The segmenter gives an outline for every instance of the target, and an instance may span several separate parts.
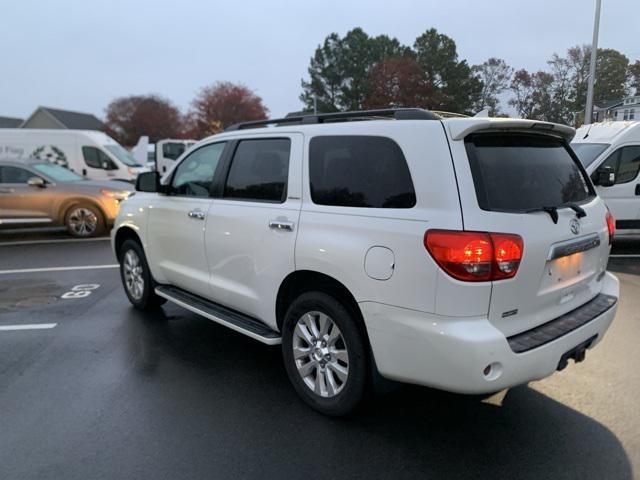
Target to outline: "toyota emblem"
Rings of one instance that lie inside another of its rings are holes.
[[[580,226],[579,221],[575,218],[571,220],[570,225],[571,232],[576,235],[578,234],[580,230]]]

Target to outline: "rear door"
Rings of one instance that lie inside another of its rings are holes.
[[[616,174],[616,180],[615,185],[608,187],[600,186],[596,187],[599,194],[604,200],[611,211],[616,221],[616,226],[622,232],[634,229],[640,229],[640,145],[633,145],[629,144],[621,147],[610,154],[594,172],[593,177],[597,176],[599,170],[605,167],[611,167]]]
[[[584,170],[563,140],[549,135],[532,133],[530,129],[522,132],[478,133],[452,144],[462,204],[465,230],[516,234],[522,237],[524,243],[522,259],[515,278],[493,281],[489,311],[489,320],[507,336],[524,331],[553,319],[583,304],[598,294],[608,258],[609,245],[605,204],[596,196]],[[587,215],[583,216],[567,206],[573,203]]]
[[[205,236],[206,252],[210,270],[211,295],[215,301],[271,324],[275,329],[275,301],[278,289],[285,277],[294,270],[294,250],[301,205],[301,162],[303,147],[303,135],[294,133],[269,136],[258,136],[234,141],[230,147],[233,152],[218,193],[209,212]]]

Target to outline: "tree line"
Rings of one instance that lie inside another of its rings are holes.
[[[585,106],[590,60],[590,45],[580,45],[569,48],[564,55],[554,53],[546,63],[546,69],[533,72],[511,67],[502,59],[491,57],[481,64],[473,65],[459,57],[455,40],[431,28],[418,37],[410,47],[387,35],[370,36],[360,28],[354,28],[343,36],[331,32],[318,47],[310,60],[307,79],[301,81],[302,92],[299,97],[306,111],[330,112],[382,108],[417,107],[472,115],[486,108],[491,116],[506,116],[510,113],[520,117],[569,124],[581,123]],[[245,85],[228,82],[218,82],[199,90],[185,115],[168,99],[152,94],[116,98],[106,107],[106,123],[109,133],[124,145],[134,145],[141,135],[149,135],[151,143],[163,138],[201,138],[218,132],[235,122],[266,119],[269,111],[258,95]],[[633,63],[622,53],[614,49],[598,49],[594,95],[595,104],[618,99],[630,94],[640,94],[640,59]]]
[[[301,102],[310,110],[317,106],[319,111],[359,110],[363,108],[420,107],[457,113],[473,114],[486,108],[492,116],[505,115],[509,106],[519,117],[572,124],[581,119],[575,115],[584,111],[591,52],[589,45],[574,46],[568,49],[565,55],[553,54],[544,70],[530,72],[525,69],[516,70],[501,59],[493,57],[478,65],[472,65],[459,57],[454,40],[432,28],[417,37],[412,46],[403,45],[396,39],[383,35],[372,37],[360,28],[355,28],[341,37],[335,33],[328,35],[311,58],[308,70],[308,79],[302,80]],[[595,103],[618,99],[630,94],[640,94],[640,60],[631,63],[625,55],[614,49],[598,49],[594,95]]]

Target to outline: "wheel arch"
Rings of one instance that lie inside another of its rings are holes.
[[[60,218],[58,219],[61,225],[66,225],[67,216],[73,207],[82,204],[88,204],[97,209],[102,218],[103,223],[106,225],[107,217],[103,209],[97,201],[91,198],[83,197],[71,197],[73,198],[66,199],[61,205],[59,210],[60,214]]]
[[[130,239],[135,241],[140,244],[141,248],[144,246],[138,234],[134,229],[127,226],[122,226],[115,232],[113,244],[114,252],[118,260],[120,260],[120,250],[125,241]]]
[[[326,274],[311,270],[298,270],[291,273],[284,279],[279,288],[276,299],[276,320],[278,329],[281,330],[285,315],[288,308],[296,297],[306,292],[313,291],[318,291],[326,293],[341,301],[351,314],[356,321],[367,342],[369,341],[362,313],[358,304],[355,298],[349,289],[340,281]]]

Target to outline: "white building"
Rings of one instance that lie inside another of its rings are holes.
[[[636,120],[640,119],[640,95],[635,95],[619,100],[601,102],[600,104],[596,103],[594,106],[593,117],[593,122],[612,121],[617,121]]]

